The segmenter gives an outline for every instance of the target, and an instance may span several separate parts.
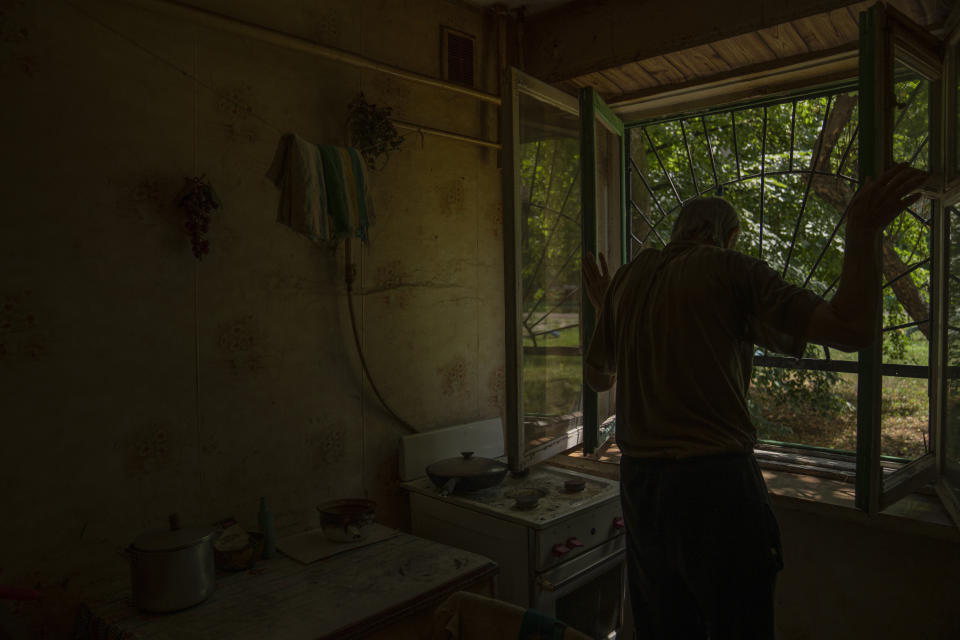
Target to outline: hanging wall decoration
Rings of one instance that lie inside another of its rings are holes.
[[[211,213],[222,206],[219,198],[211,185],[203,176],[186,178],[184,186],[176,200],[177,206],[184,210],[186,216],[185,227],[190,236],[192,249],[196,258],[200,259],[209,252],[209,241],[206,236],[209,228]]]
[[[392,109],[388,107],[379,107],[366,101],[362,92],[349,104],[348,131],[351,146],[358,149],[369,169],[381,169],[385,166],[391,152],[397,150],[404,141],[404,137],[400,136],[390,119]]]

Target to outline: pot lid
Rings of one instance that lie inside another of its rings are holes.
[[[173,551],[194,546],[208,541],[212,538],[214,531],[212,527],[196,527],[180,528],[178,519],[174,516],[170,516],[170,527],[166,529],[158,529],[145,532],[138,536],[132,545],[134,549],[151,552],[166,551]]]
[[[426,468],[429,474],[451,478],[456,477],[473,477],[495,475],[503,473],[508,469],[504,463],[492,459],[481,457],[474,457],[472,451],[461,452],[461,457],[445,459],[431,464]]]

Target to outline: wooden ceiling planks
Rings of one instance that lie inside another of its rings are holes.
[[[777,58],[785,58],[808,52],[809,50],[805,43],[791,23],[786,23],[759,30],[758,34],[774,53]]]
[[[732,69],[738,68],[775,59],[775,54],[757,33],[753,32],[740,36],[724,39],[710,44]]]
[[[585,75],[581,77],[585,83],[581,86],[592,86],[601,96],[616,95],[622,95],[618,86],[612,82],[600,72]]]
[[[644,59],[614,68],[590,73],[557,84],[567,91],[583,86],[593,86],[607,101],[616,101],[619,97],[662,87],[666,88],[728,76],[737,70],[772,64],[781,59],[795,61],[805,56],[812,58],[821,52],[828,54],[849,47],[855,47],[859,34],[859,14],[872,4],[874,0],[866,0],[841,8],[707,44]],[[944,9],[941,0],[892,0],[888,3],[922,25],[931,25],[944,20],[949,8]]]
[[[857,40],[859,33],[859,26],[845,9],[841,9],[800,19],[794,22],[794,26],[810,51],[832,49]]]
[[[604,75],[607,80],[613,83],[620,88],[622,93],[629,93],[637,90],[640,86],[638,82],[631,76],[626,73],[620,68],[611,68],[599,72]]]
[[[639,61],[636,64],[643,70],[655,79],[658,85],[677,83],[685,81],[685,76],[663,56],[658,56]]]
[[[632,79],[635,85],[643,88],[656,85],[656,80],[639,65],[633,63],[617,67],[620,71]]]
[[[730,71],[732,67],[712,48],[707,44],[684,50],[684,55],[666,54],[664,57],[689,79]]]

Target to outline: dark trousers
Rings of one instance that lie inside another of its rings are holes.
[[[628,578],[638,640],[684,639],[713,640],[774,639],[774,589],[777,574],[783,565],[779,530],[760,470],[752,453],[686,459],[681,461],[621,457],[621,499],[626,526]]]

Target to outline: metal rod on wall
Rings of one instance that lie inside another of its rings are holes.
[[[393,124],[398,127],[440,137],[443,137],[469,143],[487,147],[499,150],[502,147],[500,143],[483,139],[471,137],[443,130],[435,129],[401,121],[392,120]]]
[[[364,69],[368,69],[468,96],[496,105],[502,104],[500,97],[492,94],[447,82],[374,61],[359,55],[311,42],[303,39],[209,11],[188,6],[172,0],[125,0],[130,4],[138,5],[147,9],[192,21],[198,24],[230,32],[287,48],[347,64]]]

